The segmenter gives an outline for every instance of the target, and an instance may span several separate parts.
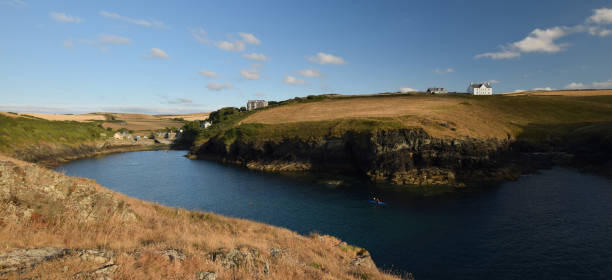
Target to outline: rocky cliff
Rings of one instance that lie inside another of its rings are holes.
[[[318,139],[285,138],[279,141],[251,141],[247,142],[237,139],[228,143],[223,137],[214,137],[192,151],[192,155],[201,158],[216,158],[229,162],[239,163],[253,169],[269,171],[289,171],[320,170],[358,172],[374,181],[384,181],[396,184],[423,185],[459,185],[468,180],[507,179],[517,176],[517,172],[509,171],[510,166],[507,157],[511,150],[509,140],[465,138],[459,139],[443,139],[432,137],[422,129],[412,129],[381,130],[373,132],[347,132],[340,137],[326,137]]]

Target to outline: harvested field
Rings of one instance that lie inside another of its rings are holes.
[[[595,96],[612,95],[612,89],[606,89],[602,90],[572,90],[550,91],[526,91],[514,93],[508,93],[505,95],[512,96],[522,96],[526,95],[547,96]]]
[[[155,116],[164,119],[183,119],[186,121],[206,120],[208,118],[209,114],[210,113],[192,113],[194,114],[189,114],[169,115],[157,115]]]
[[[502,139],[515,136],[522,131],[522,127],[532,124],[546,124],[553,125],[579,122],[612,121],[612,91],[582,91],[570,92],[562,91],[562,97],[550,92],[546,95],[507,95],[485,96],[453,95],[436,96],[419,94],[415,95],[397,95],[361,97],[357,96],[331,98],[316,102],[300,103],[271,108],[254,113],[240,123],[284,124],[347,119],[386,119],[399,122],[408,127],[421,127],[435,137],[458,137],[465,136],[483,138],[495,138]]]
[[[30,116],[43,119],[55,121],[75,121],[80,122],[101,121],[105,120],[105,116],[98,114],[57,114],[35,113],[21,113],[18,115],[27,117]],[[11,115],[10,113],[6,115]]]

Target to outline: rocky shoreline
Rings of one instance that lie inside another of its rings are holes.
[[[46,144],[15,149],[11,156],[18,159],[35,163],[48,168],[53,168],[63,163],[78,159],[98,156],[115,153],[141,151],[171,149],[170,145],[147,142],[146,143],[129,140],[108,139],[104,141],[84,143],[76,145],[54,144]]]
[[[432,137],[421,128],[414,128],[360,133],[349,131],[341,137],[327,137],[320,139],[301,139],[288,137],[274,141],[252,141],[246,142],[238,139],[228,144],[223,138],[213,137],[200,146],[191,148],[190,157],[200,159],[212,159],[241,165],[251,169],[272,172],[310,171],[349,172],[367,177],[370,181],[404,185],[431,186],[441,185],[462,187],[469,183],[515,180],[522,174],[530,173],[555,164],[569,165],[575,167],[584,166],[589,160],[585,156],[594,152],[584,143],[576,144],[557,142],[540,143],[536,144],[514,139],[510,136],[506,139],[482,139],[465,137],[460,139],[444,139]]]

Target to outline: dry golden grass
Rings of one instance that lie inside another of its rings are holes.
[[[166,119],[181,118],[187,121],[205,120],[208,119],[209,113],[193,113],[192,114],[188,114],[168,115],[156,115],[156,117]]]
[[[138,131],[149,131],[168,128],[174,127],[179,128],[183,126],[183,122],[178,120],[174,120],[170,118],[156,116],[145,114],[116,113],[115,113],[110,114],[115,117],[115,121],[111,122],[106,122],[102,125],[105,127],[109,127],[115,130],[124,128],[129,130]]]
[[[432,135],[443,136],[468,135],[487,138],[492,137],[504,138],[511,130],[498,122],[492,120],[486,113],[490,110],[485,106],[474,104],[467,106],[460,103],[467,101],[457,98],[442,98],[435,96],[418,95],[414,96],[384,98],[380,97],[374,98],[370,97],[343,99],[330,99],[319,102],[297,104],[278,107],[256,113],[245,119],[243,123],[254,123],[275,124],[308,121],[317,121],[335,119],[366,118],[394,118],[409,126],[422,126]],[[448,124],[455,127],[454,131],[442,128],[439,124]]]
[[[527,91],[512,93],[507,93],[504,95],[513,96],[523,96],[527,95],[540,96],[599,96],[612,95],[612,89],[605,89],[601,90],[571,90],[549,91]]]
[[[350,265],[350,261],[355,258],[358,249],[348,246],[337,246],[342,242],[334,237],[317,235],[303,236],[289,230],[246,220],[226,217],[214,214],[167,207],[142,201],[113,192],[98,185],[92,180],[64,176],[76,186],[93,185],[98,192],[111,193],[114,199],[124,200],[137,216],[136,220],[123,220],[111,212],[102,218],[86,222],[78,219],[79,213],[66,212],[54,219],[49,219],[45,213],[37,214],[37,208],[30,219],[9,219],[11,202],[0,202],[0,253],[20,248],[36,248],[48,246],[76,249],[93,249],[112,250],[117,256],[115,263],[121,266],[112,279],[193,279],[196,271],[209,270],[217,271],[220,279],[357,279],[364,277],[371,279],[398,279],[393,276],[379,272],[376,268]],[[219,248],[236,248],[243,246],[256,249],[260,255],[258,259],[269,263],[269,272],[246,267],[229,269],[218,262],[213,262],[208,253]],[[91,269],[91,264],[69,258],[64,258],[47,262],[24,274],[9,276],[16,278],[39,276],[43,279],[67,279],[79,271]],[[34,165],[0,155],[0,160],[24,168],[40,168],[40,178],[27,178],[35,185],[48,184],[45,178],[57,178],[57,174]],[[185,261],[172,261],[158,252],[166,249],[180,250],[185,256]],[[271,247],[283,250],[282,257],[273,257],[270,252]],[[10,174],[0,174],[3,181]],[[40,196],[42,204],[47,197]],[[4,170],[16,170],[11,167]]]
[[[242,123],[284,124],[341,119],[356,119],[383,118],[397,121],[408,127],[422,127],[431,135],[437,137],[468,137],[504,139],[516,136],[521,127],[536,122],[555,124],[562,122],[583,121],[612,121],[612,107],[609,103],[601,104],[584,98],[591,96],[596,98],[612,96],[612,90],[600,91],[572,91],[546,92],[544,96],[537,94],[526,99],[517,99],[520,95],[476,96],[456,95],[436,96],[420,94],[415,95],[375,96],[366,97],[332,98],[316,102],[291,104],[260,111],[247,117]],[[581,114],[586,110],[597,108],[598,114]],[[569,118],[571,114],[576,115],[576,119]],[[607,110],[611,114],[602,114]]]
[[[57,121],[68,121],[87,122],[97,120],[105,120],[105,117],[103,115],[95,114],[78,114],[74,115],[68,114],[57,114],[35,113],[20,113],[20,115],[25,115],[48,120]]]

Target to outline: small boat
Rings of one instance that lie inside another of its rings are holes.
[[[369,200],[368,199],[369,203],[377,205],[381,205],[382,206],[387,205],[387,203],[380,201],[373,200]]]

